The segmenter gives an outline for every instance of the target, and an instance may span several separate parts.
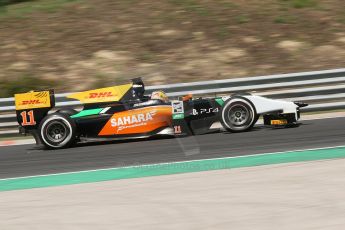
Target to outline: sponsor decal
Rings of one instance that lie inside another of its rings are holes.
[[[185,113],[184,112],[183,102],[181,101],[173,101],[172,104],[173,114],[181,113]]]
[[[124,129],[129,128],[146,125],[148,123],[146,122],[152,121],[154,116],[156,113],[157,112],[153,110],[144,114],[142,113],[130,115],[122,117],[114,118],[111,119],[111,126],[113,127],[117,127],[118,132],[119,131]]]
[[[184,119],[184,114],[173,114],[173,119]]]
[[[19,106],[28,107],[34,107],[43,105],[43,106],[47,104],[47,100],[38,99],[34,99],[32,100],[24,100],[18,103]]]
[[[35,97],[40,98],[44,98],[48,96],[49,96],[49,95],[48,91],[43,91],[41,92],[37,92],[39,93],[35,94]]]
[[[161,127],[167,127],[171,124],[172,116],[172,111],[171,106],[153,106],[151,107],[147,107],[116,113],[109,119],[107,123],[100,132],[98,136],[119,135],[124,134],[147,133],[157,129]]]
[[[283,120],[271,120],[271,125],[287,125],[288,123],[286,119],[281,119]]]
[[[89,96],[85,98],[94,99],[101,98],[105,98],[117,96],[112,93],[114,92],[102,92],[96,93],[98,92],[92,92],[94,93],[89,93]]]
[[[195,109],[193,109],[192,114],[193,115],[195,116],[198,115],[206,114],[217,113],[219,112],[219,108],[203,108],[199,110]]]
[[[89,103],[99,103],[103,102],[120,101],[125,94],[131,89],[132,85],[133,84],[127,84],[125,85],[115,86],[103,88],[92,90],[76,93],[69,95],[68,98],[76,99],[86,104]]]
[[[16,94],[15,96],[15,100],[16,110],[20,110],[31,109],[39,108],[50,107],[50,95],[48,91],[43,91],[41,92],[33,92],[20,94]]]
[[[44,103],[45,102],[41,102],[40,100],[25,100],[19,105],[36,105]]]

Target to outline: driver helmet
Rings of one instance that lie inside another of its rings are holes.
[[[164,102],[168,102],[169,100],[169,99],[165,92],[161,91],[155,91],[153,92],[152,92],[151,96],[151,100],[160,100]]]

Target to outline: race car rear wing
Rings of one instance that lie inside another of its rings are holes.
[[[37,129],[41,121],[55,105],[55,98],[53,89],[48,91],[34,91],[26,93],[15,94],[15,102],[16,114],[17,120],[22,130],[32,130]]]

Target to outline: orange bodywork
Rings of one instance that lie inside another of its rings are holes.
[[[171,126],[172,116],[172,110],[171,106],[151,106],[149,107],[141,108],[132,110],[115,113],[99,133],[99,136],[122,135],[129,134],[147,133],[162,127],[166,127]]]

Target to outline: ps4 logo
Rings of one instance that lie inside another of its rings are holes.
[[[219,112],[219,108],[203,108],[199,110],[195,109],[193,109],[192,114],[193,115],[199,115],[206,114],[217,113]]]

